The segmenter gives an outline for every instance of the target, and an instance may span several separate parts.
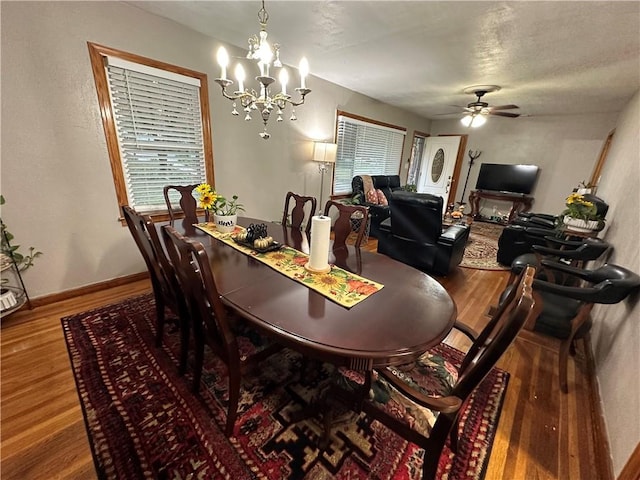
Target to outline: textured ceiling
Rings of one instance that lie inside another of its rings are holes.
[[[267,1],[269,40],[281,44],[281,60],[290,65],[297,65],[300,56],[306,55],[311,65],[311,74],[379,100],[414,112],[425,117],[438,119],[455,118],[441,115],[461,111],[452,105],[464,106],[476,98],[462,92],[465,87],[479,84],[500,85],[502,89],[483,98],[491,105],[516,104],[521,109],[509,111],[529,116],[619,112],[640,86],[640,2],[522,1],[518,2],[332,1]],[[202,33],[244,48],[248,37],[259,32],[257,13],[261,6],[259,1],[134,1],[127,3],[177,22]],[[308,86],[313,89],[312,78]]]

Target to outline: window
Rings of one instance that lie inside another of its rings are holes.
[[[395,175],[399,173],[403,147],[406,129],[351,115],[344,112],[338,112],[337,154],[334,175],[333,194],[337,195],[351,193],[351,179],[357,175]]]
[[[208,97],[207,76],[203,74],[112,49],[89,43],[90,54],[119,206],[128,205],[142,212],[167,211],[162,189],[166,185],[194,184],[208,182],[214,184]]]
[[[426,142],[426,138],[430,135],[415,131],[414,133],[408,174],[407,179],[407,185],[417,185],[417,181],[419,177],[420,168]]]

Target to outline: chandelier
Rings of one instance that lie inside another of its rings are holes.
[[[214,80],[222,87],[222,95],[233,102],[232,115],[239,115],[237,105],[238,101],[245,113],[245,120],[250,122],[252,112],[258,111],[264,125],[264,131],[259,134],[264,140],[269,139],[270,135],[267,131],[267,126],[272,110],[276,109],[278,122],[283,121],[284,110],[288,104],[292,105],[291,121],[297,120],[295,113],[295,107],[304,104],[305,96],[312,91],[306,87],[305,80],[309,70],[308,61],[303,57],[299,63],[300,87],[294,89],[300,94],[300,99],[295,102],[287,92],[287,85],[289,81],[288,71],[283,67],[279,57],[280,53],[280,45],[276,43],[272,49],[267,40],[267,35],[266,27],[269,16],[262,1],[262,7],[258,13],[258,18],[261,28],[259,34],[248,38],[249,48],[246,58],[257,61],[259,73],[255,80],[259,83],[258,91],[244,85],[245,71],[241,64],[236,65],[234,72],[238,85],[237,90],[229,93],[227,89],[235,82],[227,78],[227,67],[229,63],[229,57],[225,47],[220,47],[217,53],[217,61],[221,68],[221,77]],[[272,96],[271,85],[277,80],[269,74],[279,68],[279,78],[281,90]]]

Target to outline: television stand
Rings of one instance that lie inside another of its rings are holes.
[[[476,220],[482,220],[480,213],[480,199],[490,199],[504,201],[510,201],[512,204],[508,217],[507,223],[511,223],[515,216],[519,213],[529,211],[535,199],[529,195],[507,192],[476,190],[472,190],[469,195],[469,201],[471,205],[471,216]]]

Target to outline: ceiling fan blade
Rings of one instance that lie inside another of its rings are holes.
[[[512,109],[516,109],[520,108],[516,105],[510,104],[509,105],[495,106],[490,106],[489,109],[492,110],[503,110]]]
[[[505,112],[501,112],[491,111],[490,110],[489,115],[497,116],[501,116],[506,117],[515,118],[520,116],[520,114]]]

